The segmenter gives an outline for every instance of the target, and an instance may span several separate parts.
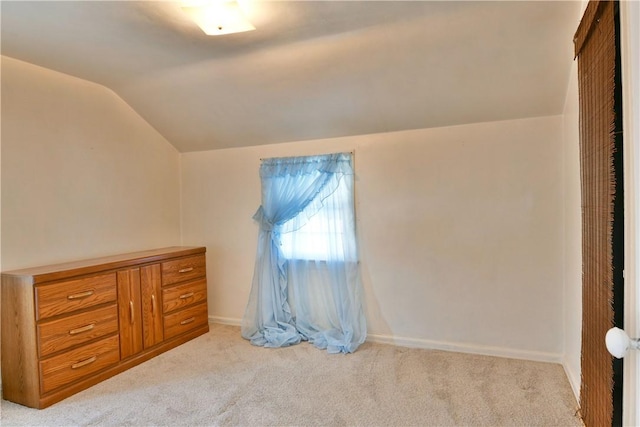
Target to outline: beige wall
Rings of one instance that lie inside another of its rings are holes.
[[[562,117],[558,116],[293,143],[182,154],[183,215],[182,226],[184,240],[208,246],[209,308],[213,319],[235,323],[241,320],[250,289],[258,230],[251,218],[260,203],[260,184],[258,173],[260,158],[341,151],[355,151],[358,229],[370,335],[375,340],[422,347],[431,347],[535,359],[560,361],[563,350],[563,205]]]
[[[571,82],[564,116],[510,121],[183,154],[181,174],[179,154],[115,94],[101,86],[4,57],[2,61],[2,266],[4,270],[39,264],[180,243],[180,225],[183,242],[208,246],[210,314],[214,319],[238,323],[244,311],[253,272],[257,227],[251,219],[260,199],[259,164],[262,157],[300,155],[340,151],[355,151],[358,231],[371,339],[413,346],[431,347],[544,360],[561,360],[579,375],[579,353],[575,354],[575,321],[580,309],[575,297],[576,235],[576,166]],[[179,205],[182,179],[182,222]]]
[[[2,232],[1,250],[3,270],[178,244],[180,240],[180,158],[178,152],[113,92],[99,85],[2,56],[2,166],[1,170]]]

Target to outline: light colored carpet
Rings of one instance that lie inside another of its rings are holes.
[[[404,348],[367,342],[353,354],[330,355],[305,343],[284,349],[266,349],[252,346],[241,338],[239,327],[213,324],[209,333],[43,410],[34,410],[2,400],[1,426],[60,426],[83,425],[123,426],[226,425],[254,426],[269,425],[448,426],[452,425],[467,426],[582,426],[575,414],[577,405],[561,365],[437,351]]]

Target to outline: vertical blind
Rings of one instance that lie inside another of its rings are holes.
[[[582,416],[586,426],[611,426],[613,411],[613,371],[612,360],[604,344],[604,337],[608,329],[613,326],[613,260],[612,243],[614,200],[616,186],[613,162],[615,142],[615,122],[614,103],[616,50],[614,1],[590,1],[575,36],[575,53],[578,60],[578,71],[580,112],[579,116],[582,212],[583,302],[580,403]]]

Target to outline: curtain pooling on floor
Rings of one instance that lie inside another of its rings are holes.
[[[366,338],[366,322],[364,317],[362,287],[360,280],[358,254],[355,235],[354,196],[354,174],[350,152],[328,155],[264,159],[261,165],[262,203],[254,217],[259,226],[258,245],[252,287],[242,325],[242,336],[255,345],[267,347],[283,347],[307,341],[331,353],[353,353]]]

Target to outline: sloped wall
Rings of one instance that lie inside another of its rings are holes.
[[[6,57],[2,57],[2,167],[1,171],[2,231],[2,270],[11,269],[172,245],[180,244],[180,159],[177,150],[115,94],[102,86]]]

